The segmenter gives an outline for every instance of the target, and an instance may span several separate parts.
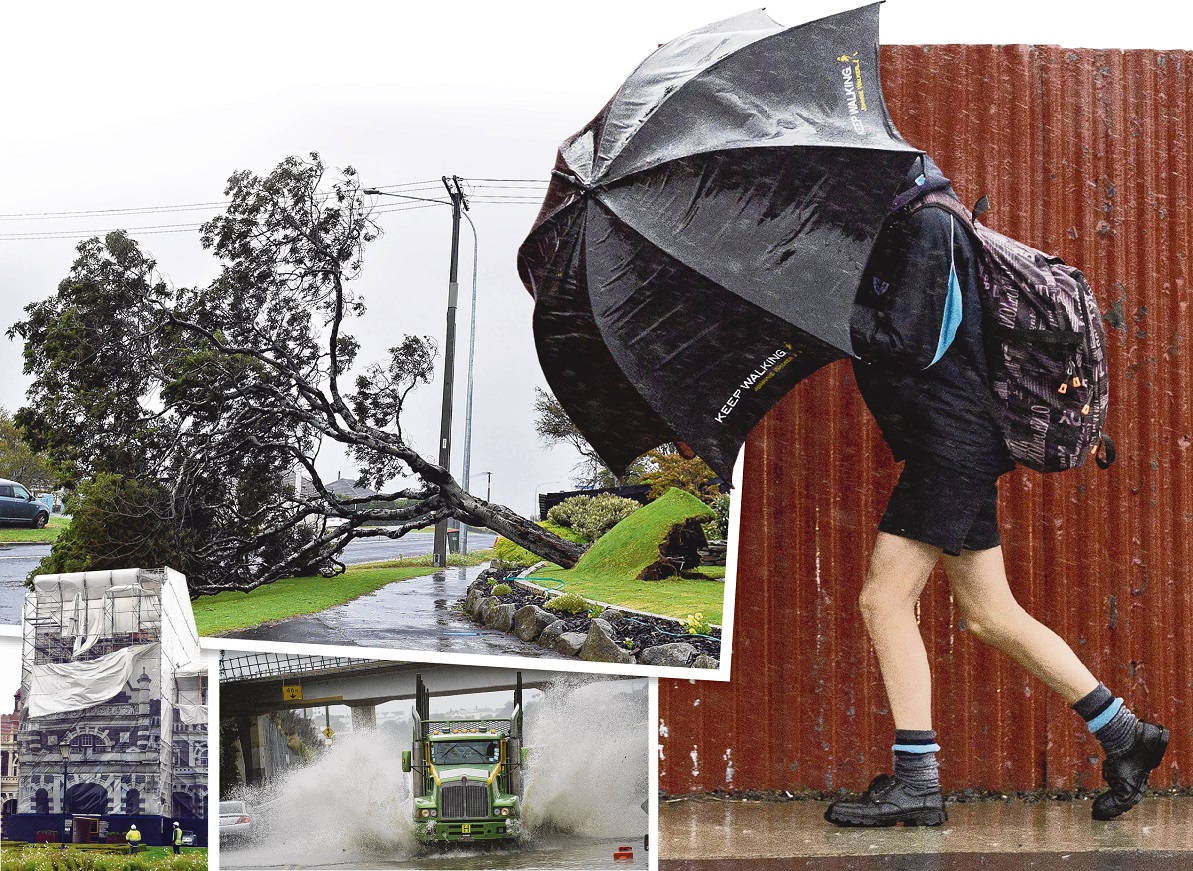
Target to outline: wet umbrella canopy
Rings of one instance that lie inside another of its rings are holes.
[[[685,441],[726,481],[747,433],[790,388],[820,366],[851,353],[848,323],[860,277],[897,188],[919,153],[900,138],[883,104],[878,74],[878,4],[790,28],[781,27],[759,10],[698,29],[665,44],[645,60],[596,118],[561,146],[543,207],[519,253],[519,273],[535,299],[534,328],[540,362],[555,396],[600,456],[619,474],[641,453],[668,442]]]

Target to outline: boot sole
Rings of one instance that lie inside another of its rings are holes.
[[[1151,772],[1159,766],[1166,752],[1170,739],[1170,730],[1165,727],[1160,727],[1160,733],[1157,740],[1152,746],[1146,761],[1149,771],[1138,793],[1132,797],[1129,802],[1121,804],[1116,802],[1112,807],[1113,813],[1098,813],[1098,808],[1096,804],[1092,811],[1093,819],[1099,821],[1105,821],[1112,820],[1136,806],[1142,799],[1146,791]]]
[[[896,817],[872,817],[861,815],[835,815],[831,817],[825,816],[828,821],[842,827],[893,827],[901,823],[906,827],[933,827],[943,825],[947,820],[947,814],[942,810],[926,810]]]

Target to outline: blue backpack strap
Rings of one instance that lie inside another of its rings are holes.
[[[950,264],[947,294],[937,348],[929,367],[939,361],[953,342],[962,319],[962,297],[955,266],[955,251],[954,247],[955,219],[950,214]]]

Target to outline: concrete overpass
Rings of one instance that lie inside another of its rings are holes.
[[[273,711],[345,704],[354,710],[373,707],[384,702],[415,698],[415,675],[421,674],[433,697],[513,690],[520,670],[523,688],[549,689],[555,679],[554,673],[509,668],[381,661],[311,656],[289,656],[274,654],[247,654],[221,659],[220,678],[221,717],[255,716]]]

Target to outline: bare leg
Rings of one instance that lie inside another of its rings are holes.
[[[985,643],[1005,653],[1072,704],[1089,694],[1099,685],[1097,680],[1064,640],[1025,611],[1016,600],[1008,584],[1001,547],[980,551],[964,551],[959,557],[945,556],[944,563],[954,595],[969,632]]]
[[[915,617],[915,605],[942,551],[936,547],[879,531],[859,602],[867,630],[875,649],[897,730],[931,730],[931,676],[925,647]]]

